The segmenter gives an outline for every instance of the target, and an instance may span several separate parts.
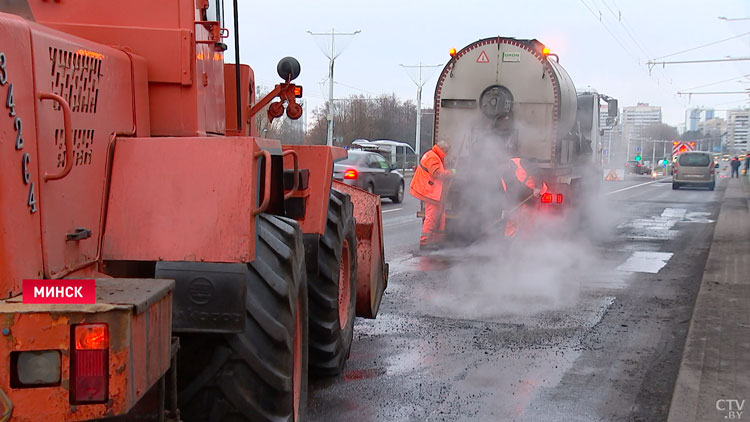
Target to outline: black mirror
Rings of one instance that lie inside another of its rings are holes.
[[[618,100],[616,99],[610,98],[612,99],[607,100],[608,110],[607,109],[608,115],[608,117],[614,117],[618,116]]]
[[[281,78],[286,81],[290,81],[296,79],[299,75],[301,71],[301,65],[295,58],[291,57],[283,57],[279,62],[277,66],[277,72]]]

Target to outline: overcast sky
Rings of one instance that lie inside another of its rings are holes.
[[[664,122],[674,125],[684,122],[685,108],[698,106],[713,107],[722,118],[726,109],[747,106],[747,94],[678,96],[677,91],[742,91],[750,87],[750,61],[658,66],[649,73],[646,61],[750,32],[750,20],[726,21],[717,18],[750,18],[750,0],[616,0],[416,1],[412,0],[350,1],[329,0],[270,2],[239,0],[241,61],[253,67],[258,84],[270,86],[278,82],[276,63],[282,56],[295,56],[302,64],[302,73],[297,82],[304,86],[309,111],[322,105],[327,97],[328,60],[317,43],[330,43],[330,37],[313,37],[305,31],[325,32],[335,28],[337,32],[362,31],[354,37],[341,37],[340,47],[345,47],[335,62],[335,98],[344,98],[352,94],[376,95],[393,93],[404,99],[416,99],[416,87],[405,70],[398,64],[446,64],[450,47],[459,49],[476,40],[497,35],[525,39],[536,38],[557,54],[579,90],[588,86],[619,99],[621,107],[643,102],[662,106]],[[663,60],[690,60],[750,57],[750,34],[670,57]],[[424,107],[431,107],[438,69],[426,69],[426,76],[432,76],[424,86],[422,101]],[[232,30],[230,0],[224,0],[228,19],[225,26]],[[233,62],[233,40],[230,36],[226,60]]]

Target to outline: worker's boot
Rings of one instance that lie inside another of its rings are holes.
[[[420,240],[420,250],[432,250],[437,249],[437,243],[435,238],[432,233],[422,233]]]

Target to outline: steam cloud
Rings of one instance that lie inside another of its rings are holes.
[[[454,202],[460,204],[460,208],[453,211],[464,215],[448,234],[458,238],[453,248],[443,249],[422,258],[448,260],[444,285],[427,299],[444,314],[460,318],[480,319],[498,317],[508,313],[519,314],[530,314],[569,307],[577,302],[583,282],[607,276],[598,245],[609,240],[615,228],[616,212],[601,195],[599,182],[603,175],[589,160],[578,164],[578,171],[590,173],[579,194],[571,195],[566,191],[564,212],[557,214],[546,213],[541,210],[519,209],[518,213],[534,213],[533,227],[521,229],[514,239],[503,238],[505,223],[498,221],[501,209],[509,209],[514,205],[503,199],[500,181],[500,164],[510,159],[505,140],[496,136],[477,136],[477,130],[465,140],[453,140],[453,157],[458,176],[449,189]],[[529,201],[533,209],[540,200],[535,198]]]

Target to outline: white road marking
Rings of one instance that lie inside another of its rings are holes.
[[[658,179],[648,182],[642,183],[637,185],[631,186],[606,193],[605,195],[610,195],[624,191],[635,188],[659,182],[665,179]]]
[[[617,267],[616,270],[630,272],[657,273],[666,265],[673,255],[673,253],[665,252],[647,252],[639,251],[633,253],[625,262]]]
[[[382,210],[382,213],[387,213],[389,212],[402,210],[404,208],[390,208],[392,209]]]

